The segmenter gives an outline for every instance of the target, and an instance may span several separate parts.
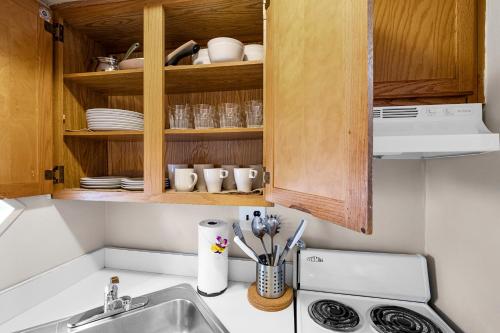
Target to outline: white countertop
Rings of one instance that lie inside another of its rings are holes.
[[[143,272],[112,269],[101,269],[68,288],[23,313],[0,325],[0,333],[6,333],[24,329],[51,321],[62,319],[98,306],[102,305],[104,286],[111,276],[116,275],[120,277],[120,285],[119,294],[135,297],[183,283],[189,283],[196,289],[196,278]],[[243,333],[249,332],[253,333],[257,331],[263,333],[294,333],[294,317],[293,304],[281,312],[263,312],[252,307],[247,300],[247,293],[248,283],[238,282],[230,282],[227,291],[218,297],[201,297],[230,332]]]

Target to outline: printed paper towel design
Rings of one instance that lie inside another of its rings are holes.
[[[221,294],[227,288],[228,280],[228,266],[229,226],[225,221],[215,220],[206,220],[199,222],[198,227],[198,289],[199,293],[205,296],[215,296]]]
[[[221,236],[217,236],[215,243],[213,244],[211,248],[214,253],[221,254],[225,251],[226,247],[227,247],[228,241],[225,237],[224,240]]]

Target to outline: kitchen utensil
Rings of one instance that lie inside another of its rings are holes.
[[[264,50],[263,45],[257,44],[247,44],[249,45],[244,45],[244,59],[242,60],[249,61],[258,61],[263,60]]]
[[[166,66],[170,66],[177,65],[180,60],[185,57],[188,56],[192,55],[198,52],[200,48],[198,44],[192,40],[190,40],[179,47],[170,53],[169,53],[167,57]]]
[[[193,54],[192,59],[192,64],[195,65],[205,64],[209,64],[211,63],[210,60],[208,53],[208,49],[206,48],[202,48],[195,54]]]
[[[254,165],[249,165],[250,168],[255,170],[257,171],[257,175],[256,176],[253,180],[252,185],[252,190],[262,188],[263,186],[263,165],[261,164],[258,164]]]
[[[118,69],[118,61],[116,58],[112,57],[97,57],[93,59],[96,63],[96,67],[95,65],[94,71],[98,72],[99,71],[113,71]]]
[[[237,188],[238,192],[251,192],[253,180],[257,177],[258,171],[254,169],[248,168],[235,168],[234,171],[234,175]]]
[[[279,259],[278,257],[280,253],[281,249],[281,248],[279,244],[275,244],[277,245],[274,245],[273,256],[272,260],[273,262],[272,266],[277,266]]]
[[[256,256],[254,251],[250,248],[237,236],[234,237],[234,242],[238,245],[243,252],[252,259],[259,264],[259,258]]]
[[[256,253],[246,242],[239,222],[236,222],[232,224],[233,230],[236,236],[237,237],[246,245],[256,258],[258,258],[258,256]]]
[[[179,168],[183,169],[188,168],[188,164],[168,164],[167,167],[168,177],[170,180],[170,182],[171,188],[175,188],[175,169]]]
[[[175,168],[175,187],[176,191],[183,192],[192,192],[198,179],[197,175],[192,168],[187,168],[183,169],[179,168]]]
[[[193,104],[194,124],[196,129],[202,129],[213,128],[217,127],[216,118],[216,112],[215,107],[209,104]]]
[[[271,251],[274,251],[274,239],[275,235],[279,232],[280,221],[279,220],[276,216],[271,215],[271,216],[265,218],[264,221],[266,228],[267,233],[270,237],[271,241]],[[274,263],[274,259],[272,259],[270,264],[273,265]]]
[[[221,192],[221,190],[223,179],[228,177],[228,171],[221,168],[213,168],[209,169],[205,169],[203,170],[204,174],[204,176],[207,187],[209,193],[216,193]]]
[[[192,128],[192,122],[190,106],[187,104],[181,104],[179,105],[172,105],[168,107],[169,113],[170,129],[185,129]]]
[[[237,128],[243,126],[242,118],[240,109],[240,105],[236,103],[220,103],[219,106],[220,128]]]
[[[285,281],[285,264],[284,262],[276,266],[271,266],[268,261],[265,265],[260,262],[265,261],[265,255],[261,255],[259,258],[260,260],[257,266],[257,282],[256,280],[257,291],[260,296],[267,298],[277,298],[281,297],[284,293],[286,288]]]
[[[216,296],[221,294],[227,289],[228,281],[228,262],[229,230],[228,223],[221,220],[211,219],[198,222],[198,262],[197,283],[198,291],[201,295],[208,296]]]
[[[235,190],[236,188],[236,184],[234,176],[234,169],[239,167],[239,165],[222,165],[221,167],[229,172],[228,177],[223,180],[223,185],[222,185],[224,190]]]
[[[265,253],[267,263],[271,262],[270,256],[265,245],[263,238],[267,231],[263,219],[259,216],[261,215],[259,211],[254,211],[254,216],[251,223],[252,231],[255,236],[260,239],[262,245],[264,250],[264,255]]]
[[[130,46],[122,60],[123,61],[127,60],[130,56],[136,49],[140,47],[140,43],[136,42],[137,43],[134,43]]]
[[[245,107],[246,123],[248,128],[261,128],[263,125],[263,110],[262,101],[256,100],[252,100],[245,102]]]
[[[242,61],[244,56],[244,45],[240,41],[233,38],[223,37],[217,37],[219,38],[214,38],[208,41],[208,52],[211,63],[225,62],[238,61]]]
[[[304,231],[307,224],[306,220],[302,219],[301,222],[298,227],[293,236],[288,239],[285,247],[278,260],[278,265],[282,264],[284,262],[289,250],[292,249],[301,237]]]
[[[198,176],[198,180],[196,184],[196,190],[200,191],[201,192],[206,192],[207,188],[204,175],[204,171],[202,170],[207,169],[214,168],[214,164],[194,164],[194,170],[195,172]]]

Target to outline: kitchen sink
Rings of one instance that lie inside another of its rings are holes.
[[[159,333],[163,332],[174,333],[224,333],[229,332],[218,319],[192,287],[188,284],[182,284],[141,296],[148,299],[147,304],[140,308],[118,314],[114,316],[91,322],[87,324],[73,328],[68,327],[69,318],[41,325],[21,332],[46,333],[67,333],[72,332],[99,333]],[[87,313],[94,313],[100,308],[95,308],[80,315],[84,318]]]

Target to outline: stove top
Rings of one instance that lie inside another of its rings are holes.
[[[430,290],[426,260],[424,256],[418,255],[392,254],[312,249],[303,249],[298,253],[296,274],[294,278],[297,285],[296,310],[297,333],[341,333],[345,332],[364,333],[454,333],[452,329],[439,317],[427,303],[430,298]]]
[[[315,291],[297,290],[297,333],[333,333],[337,332],[374,333],[453,333],[452,329],[425,303],[384,299],[378,298],[317,292]]]

